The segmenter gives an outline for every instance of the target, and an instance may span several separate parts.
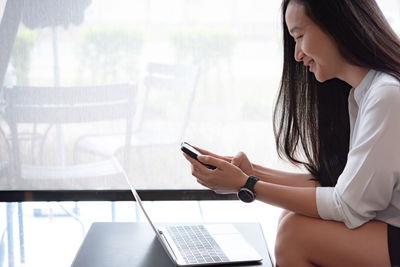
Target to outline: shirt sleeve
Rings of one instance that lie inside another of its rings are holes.
[[[347,162],[343,172],[340,176],[335,187],[319,187],[316,191],[317,208],[321,219],[343,221],[348,228],[355,228],[376,217],[377,212],[386,209],[391,202],[393,191],[399,176],[400,156],[400,96],[399,87],[394,85],[375,88],[374,92],[368,95],[359,111],[358,117],[352,138],[352,145],[349,152]]]

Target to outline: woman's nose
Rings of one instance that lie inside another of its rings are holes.
[[[301,50],[296,44],[295,49],[294,57],[297,62],[302,62],[304,58],[305,55],[304,54],[302,50]]]

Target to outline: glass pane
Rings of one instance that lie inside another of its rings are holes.
[[[25,5],[12,5],[10,1],[1,1],[2,26],[8,25],[5,40],[10,43],[10,49],[1,49],[2,59],[7,58],[1,75],[4,87],[0,93],[1,126],[0,137],[0,190],[126,189],[125,173],[140,189],[180,189],[203,188],[191,177],[189,165],[179,151],[180,142],[184,141],[222,155],[232,155],[244,150],[252,162],[280,169],[294,168],[277,159],[271,119],[282,67],[280,0],[137,0],[133,1],[115,0],[71,0],[67,1],[25,1]],[[394,29],[400,31],[399,1],[380,0],[382,7]],[[11,27],[18,17],[20,22],[18,27]]]

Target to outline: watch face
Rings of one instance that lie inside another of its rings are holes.
[[[253,201],[255,197],[253,192],[250,190],[246,188],[241,188],[238,193],[238,198],[244,202],[248,203]]]

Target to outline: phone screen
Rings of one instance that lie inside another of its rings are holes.
[[[197,155],[199,155],[203,154],[190,145],[188,143],[184,142],[185,143],[182,143],[181,147],[182,151],[186,153],[190,156],[195,159],[197,159]]]
[[[202,153],[193,147],[189,144],[185,142],[182,142],[181,146],[181,150],[191,157],[197,160],[197,156],[202,154]],[[216,167],[208,164],[205,164],[201,163],[204,165],[208,168],[211,169],[216,169]]]

